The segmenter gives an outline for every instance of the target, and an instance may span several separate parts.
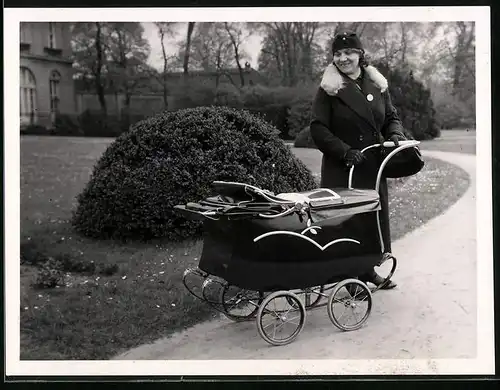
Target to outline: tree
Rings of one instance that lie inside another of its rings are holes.
[[[72,54],[75,71],[75,76],[79,79],[94,87],[101,107],[102,115],[107,116],[107,109],[105,97],[106,81],[108,48],[105,37],[108,32],[108,28],[107,23],[97,22],[76,22],[71,25],[72,41],[71,40],[72,49]]]
[[[148,41],[143,38],[143,28],[140,22],[116,22],[114,23],[109,23],[109,33],[108,37],[109,45],[109,51],[110,77],[114,86],[125,95],[125,107],[127,116],[129,112],[131,96],[135,89],[143,82],[147,83],[150,69],[146,62],[149,56],[150,48]]]
[[[165,47],[165,38],[168,37],[172,38],[175,34],[174,28],[177,23],[175,22],[155,22],[155,26],[157,27],[161,45],[163,62],[163,71],[160,78],[161,80],[163,91],[163,98],[164,104],[166,111],[168,108],[168,85],[167,81],[168,73],[168,62],[172,57],[167,55]]]
[[[282,68],[282,64],[280,48],[278,44],[277,39],[272,35],[270,34],[264,37],[258,59],[258,68],[260,72],[265,74],[270,82],[274,84],[277,80],[280,85],[284,80],[284,76]]]
[[[448,44],[448,49],[453,62],[452,68],[453,92],[455,94],[459,94],[464,81],[463,74],[469,73],[475,76],[474,58],[475,40],[474,25],[475,24],[461,21],[457,21],[453,27],[455,35],[455,45]]]
[[[225,22],[224,26],[233,48],[234,60],[238,69],[240,78],[240,83],[243,88],[245,84],[244,72],[240,61],[248,55],[241,50],[241,45],[246,38],[252,33],[244,35],[242,23],[231,23]]]
[[[184,53],[183,68],[184,77],[185,76],[187,76],[188,72],[188,68],[190,55],[191,47],[191,39],[193,32],[195,24],[195,22],[188,22],[187,35]]]
[[[207,72],[212,72],[215,76],[215,83],[217,88],[223,76],[227,77],[233,86],[239,89],[240,87],[245,85],[244,73],[244,69],[241,62],[248,58],[248,54],[243,50],[242,45],[244,41],[250,34],[244,30],[244,25],[240,23],[216,22],[203,22],[196,25],[191,36],[189,60],[191,68]],[[234,80],[230,71],[234,67],[238,68],[239,78],[239,84]],[[185,57],[186,42],[181,42],[179,49],[179,57]]]
[[[317,61],[320,57],[319,52],[319,46],[313,42],[317,36],[318,30],[323,26],[316,22],[276,22],[272,23],[257,23],[255,27],[262,31],[264,35],[263,44],[259,57],[259,69],[272,77],[276,75],[281,79],[281,84],[288,86],[295,86],[301,81],[312,79],[315,73]]]

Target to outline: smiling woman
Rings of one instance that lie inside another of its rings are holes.
[[[344,32],[341,36],[337,36],[332,45],[333,57],[333,61],[340,71],[355,81],[361,74],[361,66],[366,65],[366,62],[364,56],[364,51],[361,43],[356,34],[352,33]]]
[[[363,52],[359,50],[353,49],[342,49],[334,52],[333,60],[336,66],[345,74],[354,79],[356,79],[360,76],[361,72],[359,65],[361,57]]]
[[[318,148],[323,154],[321,173],[321,187],[332,188],[343,186],[347,181],[348,167],[357,166],[357,175],[354,179],[354,188],[375,188],[375,179],[383,157],[379,151],[364,153],[360,151],[368,146],[392,140],[398,147],[398,141],[405,139],[403,126],[389,94],[387,79],[375,68],[367,63],[361,41],[354,32],[344,32],[336,35],[332,43],[333,63],[326,68],[312,107],[312,118],[310,126],[311,137]],[[381,225],[386,258],[391,258],[391,236],[389,224],[388,197],[387,181],[384,177],[380,183],[380,195],[382,208],[381,217]],[[362,280],[371,282],[378,286],[385,282],[375,271],[359,276]],[[394,288],[396,283],[386,284],[384,288]]]

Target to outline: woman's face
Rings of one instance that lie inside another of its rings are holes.
[[[335,52],[333,57],[333,61],[336,66],[344,73],[348,75],[354,73],[358,70],[361,53],[359,50],[353,49],[342,49]]]

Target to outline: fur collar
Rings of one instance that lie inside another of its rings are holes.
[[[333,96],[337,94],[340,89],[344,87],[345,83],[342,76],[339,72],[337,68],[334,64],[331,64],[325,69],[320,86],[329,95]],[[364,68],[365,74],[383,93],[388,87],[388,81],[374,66],[370,65]]]

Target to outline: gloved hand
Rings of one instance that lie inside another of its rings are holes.
[[[404,140],[403,138],[395,134],[396,135],[392,135],[388,140],[394,142],[396,148],[397,147],[399,146],[399,142],[400,140]]]
[[[344,159],[347,166],[348,167],[355,166],[361,164],[366,158],[366,156],[358,150],[354,149],[349,149],[346,153]]]

